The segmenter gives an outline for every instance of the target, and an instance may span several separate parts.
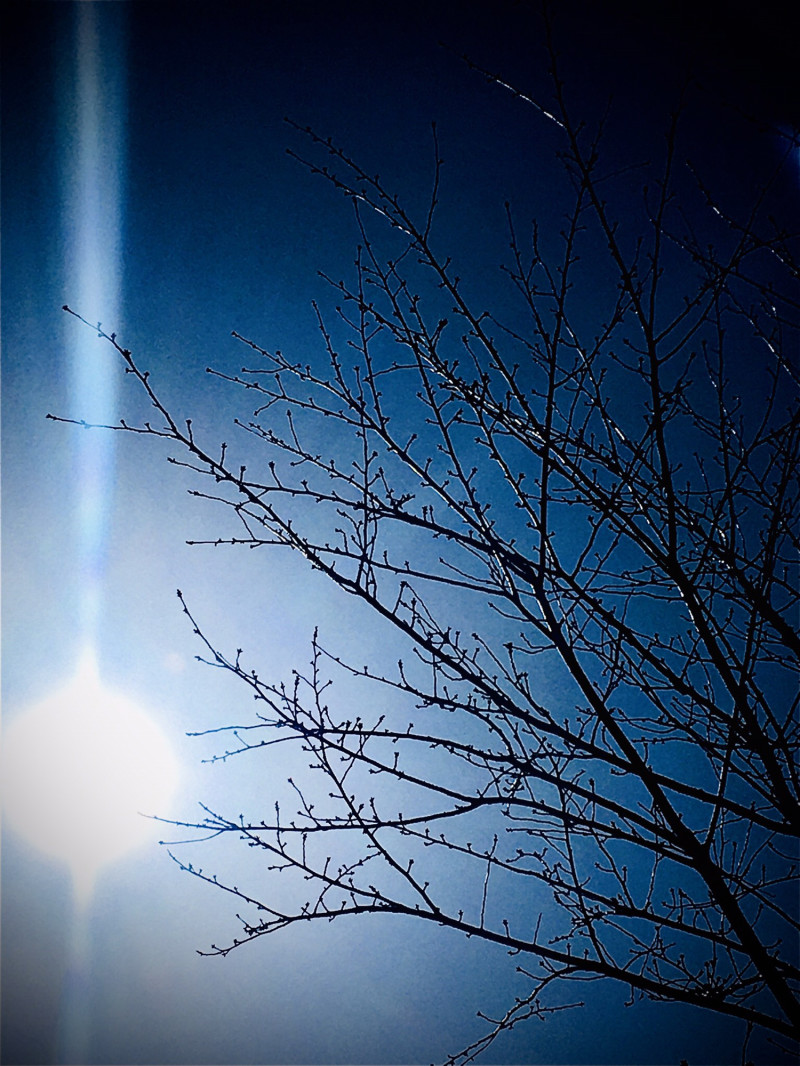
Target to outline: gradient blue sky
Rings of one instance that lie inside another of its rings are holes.
[[[192,816],[200,799],[237,811],[280,767],[200,764],[215,744],[183,735],[250,714],[234,683],[192,661],[199,649],[174,595],[177,587],[223,647],[245,646],[279,678],[306,661],[313,627],[369,658],[381,656],[384,632],[291,558],[185,546],[219,528],[219,517],[185,494],[186,478],[167,464],[157,442],[97,437],[44,419],[48,412],[92,419],[95,409],[134,419],[141,406],[94,335],[59,310],[65,302],[117,333],[180,413],[193,416],[196,429],[221,440],[237,402],[202,373],[206,365],[240,366],[232,329],[272,347],[318,346],[311,299],[330,299],[316,270],[336,273],[351,261],[355,242],[351,214],[335,195],[285,154],[297,145],[284,115],[331,137],[413,203],[424,203],[431,171],[430,121],[436,119],[446,164],[442,226],[465,261],[492,268],[504,257],[503,202],[553,222],[560,207],[551,133],[456,58],[461,51],[533,92],[546,86],[537,19],[516,3],[136,3],[7,3],[3,12],[2,112],[3,576],[3,711],[7,721],[71,676],[87,626],[95,635],[103,679],[149,707],[173,740],[185,772],[174,812]],[[220,959],[201,959],[194,951],[235,932],[232,910],[224,896],[183,875],[154,844],[104,871],[91,910],[90,1061],[101,1063],[404,1063],[436,1061],[482,1033],[475,1011],[499,1009],[519,988],[504,952],[395,919],[296,928]],[[678,4],[562,4],[560,34],[575,99],[590,109],[616,94],[611,136],[641,158],[660,142],[665,114],[690,59],[711,92],[687,117],[687,138],[709,181],[744,199],[762,156],[779,150],[774,138],[747,134],[717,100],[722,97],[780,125],[799,115],[791,90],[795,59],[775,6]],[[3,840],[3,1063],[52,1062],[67,960],[71,914],[68,875],[6,831]],[[672,1006],[624,1008],[625,991],[596,984],[585,991],[588,1007],[514,1030],[484,1061],[538,1064],[736,1062],[742,1029]],[[75,181],[80,130],[77,80],[80,26],[97,34],[98,146],[105,163],[95,231],[108,257],[101,285],[81,283],[76,237],[83,207]],[[78,512],[94,475],[104,487],[89,521]],[[99,590],[94,607],[85,600],[89,581]]]

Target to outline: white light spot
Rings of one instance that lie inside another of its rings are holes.
[[[155,840],[155,825],[141,814],[164,813],[177,785],[178,767],[169,743],[155,722],[137,704],[101,684],[92,653],[87,653],[72,681],[48,698],[23,713],[9,725],[3,747],[3,808],[10,825],[39,849],[70,866],[78,902],[88,902],[98,870],[149,839]]]

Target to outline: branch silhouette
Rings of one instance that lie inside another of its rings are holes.
[[[264,819],[215,812],[174,826],[237,838],[263,856],[267,870],[295,878],[293,904],[285,907],[175,858],[181,868],[233,895],[247,910],[240,937],[208,952],[216,955],[293,924],[354,914],[403,914],[505,946],[531,990],[447,1064],[467,1064],[519,1022],[580,1004],[556,989],[583,979],[616,980],[636,997],[693,1004],[767,1031],[784,1048],[799,1036],[796,888],[800,782],[797,771],[799,410],[796,238],[768,214],[770,179],[743,220],[682,167],[679,112],[669,126],[660,171],[651,165],[638,209],[613,196],[614,182],[631,172],[605,170],[603,128],[593,135],[569,111],[553,51],[553,103],[540,104],[492,73],[482,75],[561,136],[561,162],[574,198],[555,255],[535,224],[525,239],[507,204],[510,258],[503,275],[519,305],[514,313],[488,310],[480,285],[458,275],[437,228],[442,163],[436,131],[430,201],[419,218],[335,143],[291,122],[308,147],[292,154],[351,203],[360,243],[350,281],[328,279],[339,305],[328,316],[315,304],[322,354],[301,360],[233,333],[255,363],[237,372],[207,371],[257,404],[253,414],[235,422],[240,438],[263,453],[257,474],[234,460],[228,443],[208,445],[164,404],[131,353],[97,324],[155,410],[154,422],[105,428],[161,438],[180,451],[169,460],[206,482],[194,494],[231,509],[241,531],[206,543],[289,547],[382,619],[403,653],[393,670],[358,665],[314,637],[309,667],[278,683],[216,647],[177,593],[209,664],[233,674],[257,701],[255,721],[211,730],[230,737],[222,761],[262,748],[299,746],[309,770],[291,781],[297,809]],[[343,675],[361,680],[366,698],[357,708],[339,710],[332,681]]]

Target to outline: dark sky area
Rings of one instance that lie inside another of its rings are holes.
[[[2,274],[3,710],[7,723],[71,676],[83,639],[93,639],[104,679],[148,706],[172,741],[184,771],[173,814],[194,817],[199,799],[234,805],[260,793],[265,767],[201,764],[215,744],[184,736],[249,712],[233,685],[193,661],[198,648],[174,595],[178,586],[221,643],[258,649],[278,677],[306,658],[314,625],[369,657],[384,654],[383,632],[292,558],[186,547],[217,529],[219,515],[185,494],[186,480],[152,440],[86,444],[96,436],[44,419],[47,412],[78,418],[139,416],[141,404],[94,335],[60,310],[64,303],[119,334],[179,413],[220,441],[237,403],[203,373],[207,365],[239,368],[242,357],[229,332],[302,353],[319,349],[311,301],[335,303],[318,270],[338,277],[352,262],[356,240],[351,208],[285,152],[306,150],[285,116],[330,137],[415,207],[424,210],[432,173],[431,121],[436,120],[444,160],[440,232],[475,283],[495,272],[507,249],[503,203],[556,229],[564,192],[553,160],[559,141],[547,122],[466,66],[462,53],[540,100],[549,93],[538,6],[524,3],[188,3],[133,3],[5,2],[2,14]],[[506,953],[395,919],[291,930],[215,960],[194,953],[235,927],[229,901],[178,870],[154,843],[103,870],[90,908],[87,969],[79,992],[87,1009],[87,1061],[99,1063],[405,1063],[438,1061],[484,1031],[475,1012],[500,1010],[520,989]],[[652,158],[661,151],[666,120],[688,77],[692,84],[684,125],[685,152],[729,203],[743,205],[785,149],[779,134],[799,118],[795,42],[783,4],[554,3],[568,96],[594,121],[613,96],[607,136],[622,163]],[[8,830],[3,837],[2,1062],[12,1064],[56,1061],[67,993],[72,914],[69,875]],[[626,991],[595,984],[581,991],[587,1007],[514,1029],[485,1061],[545,1064],[738,1063],[743,1026],[670,1005],[624,1005]],[[95,265],[84,277],[76,239],[89,209],[75,192],[82,116],[78,83],[80,18],[93,29],[100,177],[93,224]],[[777,209],[796,215],[798,158],[774,190]],[[81,509],[89,470],[100,471],[96,521],[87,534]],[[763,1044],[750,1048],[760,1066],[773,1060]],[[87,606],[87,566],[98,597]]]

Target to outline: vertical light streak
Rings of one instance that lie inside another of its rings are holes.
[[[74,86],[64,129],[65,264],[70,302],[86,317],[101,320],[111,329],[120,331],[122,304],[122,249],[124,182],[126,164],[123,5],[84,3],[75,5],[74,67],[70,72]],[[79,630],[84,647],[95,645],[102,609],[102,591],[114,474],[115,434],[89,431],[76,435],[78,572],[80,581]],[[94,422],[114,423],[117,419],[117,383],[121,374],[108,349],[86,330],[69,330],[69,403],[75,416]]]
[[[69,109],[62,116],[65,275],[71,302],[87,317],[96,316],[118,331],[121,327],[123,198],[126,162],[125,121],[124,5],[89,3],[74,4],[74,43],[68,74],[71,84],[64,87]],[[75,443],[77,564],[79,605],[76,620],[80,641],[89,656],[96,645],[102,612],[103,585],[115,467],[115,433],[86,431],[79,434]],[[89,994],[90,956],[89,891],[81,892],[76,882],[68,967],[64,982],[56,1056],[58,1062],[89,1062],[90,1018]],[[120,374],[108,350],[86,331],[69,330],[68,351],[70,403],[73,415],[95,422],[114,423],[117,419],[117,382]]]
[[[56,1061],[60,1064],[77,1064],[89,1062],[90,1038],[89,986],[90,964],[90,927],[88,906],[77,903],[73,910],[67,968],[63,987],[57,1037]]]

